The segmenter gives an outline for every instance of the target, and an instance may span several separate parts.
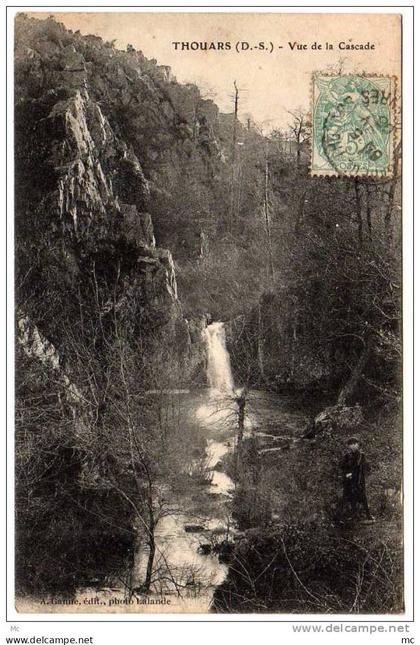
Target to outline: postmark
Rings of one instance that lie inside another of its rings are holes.
[[[312,135],[311,174],[317,176],[368,176],[380,179],[392,176],[394,164],[395,114],[396,97],[394,77],[345,74],[330,75],[320,73],[312,77]]]

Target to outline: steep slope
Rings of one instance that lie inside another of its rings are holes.
[[[182,317],[171,253],[156,246],[153,221],[148,209],[158,210],[172,184],[176,183],[188,164],[195,167],[195,176],[208,182],[210,158],[216,165],[220,160],[220,150],[203,132],[209,132],[206,116],[200,112],[201,104],[213,119],[217,119],[217,107],[202,100],[197,89],[171,81],[169,71],[149,61],[138,51],[120,52],[98,38],[70,33],[52,19],[38,21],[22,15],[16,19],[16,217],[18,302],[60,350],[63,344],[63,325],[70,321],[75,325],[83,309],[92,310],[92,298],[105,326],[117,312],[129,317],[132,331],[154,333],[170,323],[188,351],[191,342],[188,327]],[[161,218],[160,227],[170,233],[172,227]]]
[[[125,569],[134,549],[133,511],[109,479],[118,471],[118,481],[129,488],[133,483],[121,406],[124,395],[124,374],[131,375],[129,406],[135,397],[137,428],[149,421],[147,440],[154,431],[154,415],[160,411],[140,398],[139,393],[149,388],[177,386],[203,375],[202,319],[185,321],[179,298],[172,253],[156,244],[151,208],[177,166],[173,159],[186,157],[184,141],[194,142],[191,133],[184,132],[180,117],[159,86],[166,81],[162,70],[138,53],[117,51],[99,39],[69,33],[52,19],[37,22],[22,15],[16,19],[15,114],[17,367],[16,374],[17,412],[16,424],[17,590],[34,593],[73,591],[77,586],[107,579]],[[68,393],[77,392],[77,402]]]

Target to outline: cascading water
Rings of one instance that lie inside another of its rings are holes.
[[[229,354],[226,348],[226,338],[224,324],[223,322],[215,322],[208,326],[204,332],[207,344],[207,353],[208,357],[207,372],[208,382],[213,393],[218,393],[226,394],[234,392],[234,386]]]
[[[225,580],[228,570],[227,566],[219,560],[216,551],[205,554],[198,548],[200,544],[207,546],[212,539],[216,542],[231,539],[233,529],[229,506],[230,496],[235,485],[231,478],[216,466],[233,445],[235,416],[234,387],[229,354],[227,350],[224,323],[218,321],[208,326],[203,333],[207,346],[207,374],[210,391],[204,390],[199,393],[201,404],[194,413],[207,440],[205,455],[196,462],[200,469],[204,463],[206,479],[196,484],[193,476],[187,490],[178,494],[173,506],[183,510],[161,517],[155,533],[157,560],[161,554],[160,570],[168,572],[162,585],[171,595],[171,607],[194,607],[205,612],[210,606],[215,588]],[[136,568],[138,580],[144,579],[149,551],[139,551]],[[199,493],[206,489],[205,510]],[[199,527],[192,532],[186,530],[187,525]],[[182,583],[174,586],[173,581],[178,579]],[[188,474],[194,473],[194,462]],[[190,592],[195,588],[195,596]]]

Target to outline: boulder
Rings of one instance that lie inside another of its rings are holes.
[[[137,207],[132,204],[128,204],[121,202],[119,206],[122,215],[121,230],[123,238],[138,248],[155,249],[155,242],[151,217],[149,213],[145,212],[138,212]]]
[[[218,536],[227,534],[228,530],[227,527],[223,526],[219,526],[215,528],[214,528],[211,535]]]
[[[185,532],[190,533],[201,532],[205,530],[205,527],[201,525],[195,524],[188,524],[184,526],[184,528]]]
[[[342,433],[347,432],[355,432],[363,422],[363,414],[360,405],[356,405],[351,407],[339,404],[328,407],[316,416],[310,432],[306,433],[306,438],[311,438],[320,433],[326,431],[335,432],[337,431]]]

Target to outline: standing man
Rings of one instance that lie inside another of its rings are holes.
[[[365,476],[368,471],[368,467],[364,453],[360,449],[360,444],[357,437],[351,437],[347,442],[347,450],[342,459],[341,464],[341,468],[343,475],[343,495],[341,509],[343,514],[346,506],[350,503],[352,517],[356,517],[358,510],[358,504],[361,505],[366,515],[366,519],[370,521],[374,521],[369,509],[366,493]]]

